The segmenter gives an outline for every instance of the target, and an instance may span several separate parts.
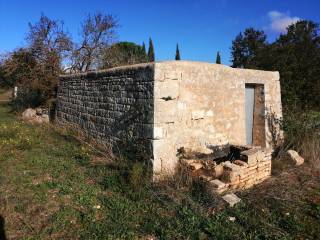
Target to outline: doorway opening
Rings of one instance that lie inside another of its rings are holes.
[[[245,97],[246,131],[246,144],[249,145],[265,147],[266,146],[265,125],[265,106],[264,85],[262,84],[245,84]]]

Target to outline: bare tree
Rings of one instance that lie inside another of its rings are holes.
[[[87,71],[92,69],[97,68],[99,62],[100,56],[104,48],[108,47],[114,40],[116,35],[115,30],[118,26],[117,20],[111,15],[105,15],[101,13],[97,13],[93,15],[88,15],[82,24],[81,33],[82,40],[80,45],[76,46],[73,55],[73,60],[72,69],[75,71]]]
[[[42,14],[39,21],[34,24],[29,23],[29,31],[26,38],[29,44],[29,47],[34,57],[41,63],[46,65],[52,71],[60,71],[60,65],[64,58],[68,56],[72,49],[72,42],[70,37],[64,29],[64,25],[62,21],[57,20],[53,20]]]

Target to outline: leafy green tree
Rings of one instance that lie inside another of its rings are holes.
[[[314,108],[320,110],[320,77],[320,44],[319,25],[315,22],[303,20],[289,26],[286,34],[281,35],[272,46],[272,50],[269,54],[273,54],[273,63],[271,62],[273,69],[280,71],[281,77],[281,83],[283,95],[283,101],[287,104],[297,106],[303,108]]]
[[[104,50],[102,58],[102,64],[99,68],[109,68],[126,65],[130,65],[140,63],[146,62],[147,58],[147,56],[144,47],[131,42],[119,42]]]
[[[153,43],[151,37],[149,40],[148,58],[149,63],[150,62],[154,62],[155,60],[155,56]]]
[[[286,33],[280,35],[276,41],[270,44],[266,44],[265,40],[265,36],[256,33],[251,36],[249,41],[249,35],[245,34],[246,38],[240,33],[233,42],[233,66],[238,67],[243,67],[275,71],[280,71],[280,78],[283,108],[285,112],[295,109],[308,109],[320,111],[320,100],[319,96],[320,90],[320,45],[319,24],[311,21],[303,20],[289,26]],[[245,46],[255,46],[249,48],[257,50],[244,51]],[[247,42],[253,42],[250,44]]]
[[[216,60],[216,64],[221,64],[221,57],[219,51],[217,53]]]
[[[175,60],[181,60],[179,47],[177,43],[176,48]]]
[[[247,28],[243,33],[241,32],[237,35],[235,39],[232,43],[231,53],[232,55],[232,67],[243,68],[256,68],[255,57],[259,54],[261,49],[262,49],[267,45],[266,38],[266,34],[262,31],[256,30],[252,28]]]
[[[26,107],[36,107],[40,105],[45,104],[47,100],[53,97],[53,91],[55,80],[56,79],[52,79],[54,75],[47,74],[46,69],[47,66],[42,64],[38,62],[36,57],[35,57],[30,49],[20,48],[12,53],[5,61],[3,65],[4,74],[4,78],[8,87],[18,86],[19,89],[18,94],[18,98],[14,100],[13,105],[14,109],[18,110],[22,109]]]

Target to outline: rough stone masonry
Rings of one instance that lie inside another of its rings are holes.
[[[187,149],[195,153],[214,155],[217,147],[229,144],[259,146],[270,151],[275,136],[282,137],[278,126],[274,126],[274,121],[270,121],[269,115],[276,119],[280,119],[282,115],[279,76],[279,72],[273,72],[243,69],[237,69],[222,65],[196,62],[180,61],[170,61],[135,65],[94,72],[61,76],[58,90],[57,113],[57,121],[63,124],[72,124],[80,128],[88,135],[100,141],[116,144],[120,141],[139,141],[146,148],[153,166],[154,176],[161,176],[174,173],[179,160],[177,154],[180,149]],[[246,97],[251,88],[254,93],[252,99]],[[250,104],[251,100],[253,106],[250,113]]]

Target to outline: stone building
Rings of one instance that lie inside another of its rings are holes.
[[[100,141],[116,144],[120,141],[139,141],[148,149],[155,176],[174,173],[178,162],[177,152],[182,148],[195,153],[214,155],[214,151],[221,146],[232,145],[245,145],[260,146],[264,149],[272,149],[272,143],[274,134],[271,130],[270,122],[268,116],[278,119],[282,117],[279,72],[273,72],[243,69],[235,69],[227,66],[207,63],[182,61],[170,61],[135,65],[94,72],[61,76],[58,92],[57,113],[57,119],[61,124],[70,123],[81,128],[84,132]]]

